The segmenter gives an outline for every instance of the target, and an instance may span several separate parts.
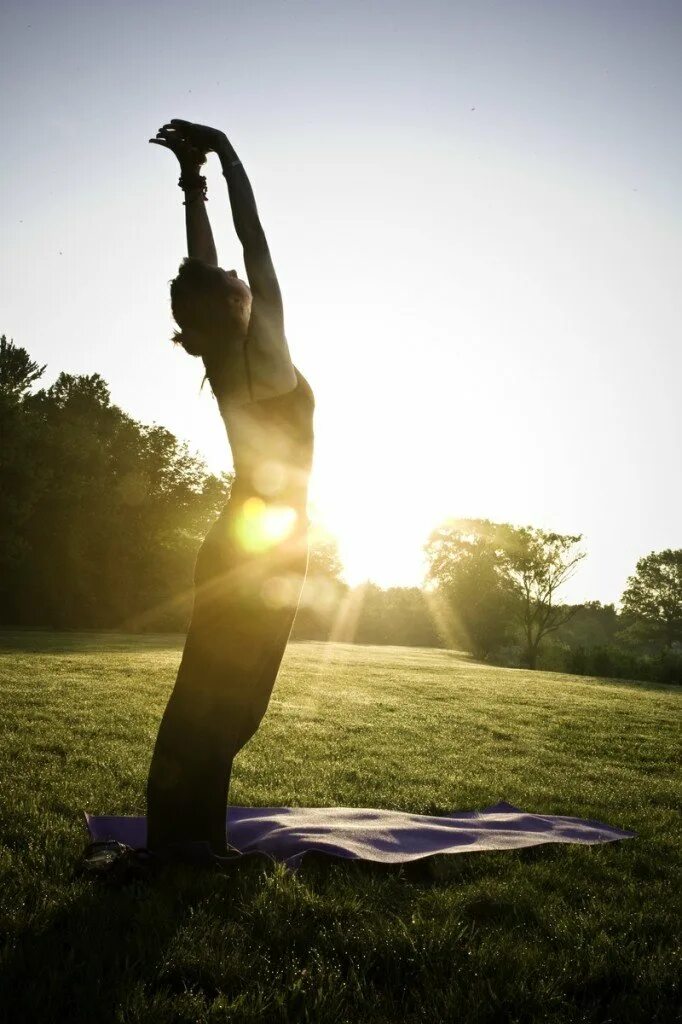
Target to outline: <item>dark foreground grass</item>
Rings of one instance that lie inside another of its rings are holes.
[[[445,652],[296,644],[289,649],[266,722],[236,767],[232,797],[234,804],[380,806],[430,813],[481,807],[505,799],[528,810],[586,816],[638,831],[638,839],[597,847],[542,847],[532,850],[442,857],[400,869],[311,859],[296,876],[256,859],[218,875],[171,869],[155,881],[114,889],[76,873],[85,838],[80,812],[139,813],[154,735],[180,656],[180,639],[44,634],[0,636],[2,801],[0,861],[3,941],[0,1017],[3,1021],[126,1022],[391,1022],[672,1022],[678,1019],[680,854],[678,819],[679,692],[662,688],[485,667]]]

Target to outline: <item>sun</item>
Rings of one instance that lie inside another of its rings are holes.
[[[332,480],[326,480],[324,488],[314,488],[311,503],[311,519],[320,523],[337,540],[346,582],[353,586],[369,580],[382,587],[399,586],[416,586],[422,583],[425,571],[423,549],[429,530],[433,525],[426,509],[404,502],[398,506],[389,494],[368,490],[350,493]],[[357,492],[372,496],[370,501],[356,501]]]

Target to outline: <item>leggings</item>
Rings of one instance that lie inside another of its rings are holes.
[[[233,759],[256,731],[266,711],[289,636],[306,571],[307,559],[307,532],[302,529],[265,552],[245,555],[237,541],[233,522],[242,502],[232,498],[203,543],[196,564],[194,609],[175,686],[163,716],[155,746],[147,784],[148,848],[159,850],[176,843],[207,842],[216,854],[225,852],[227,799]],[[304,506],[298,522],[306,523]]]

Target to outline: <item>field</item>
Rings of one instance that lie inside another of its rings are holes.
[[[483,807],[504,799],[527,810],[590,817],[639,832],[637,839],[596,847],[543,846],[533,850],[441,857],[399,869],[312,859],[295,875],[257,859],[219,873],[169,869],[157,879],[116,888],[80,875],[77,862],[86,839],[80,812],[140,813],[154,733],[179,661],[181,638],[38,634],[0,634],[0,758],[2,762],[0,873],[2,946],[0,1019],[9,1022],[305,1022],[317,1024],[432,1022],[672,1022],[679,1019],[680,845],[679,817],[680,690],[484,666],[444,651],[303,644],[290,646],[264,726],[237,761],[231,798],[235,804],[379,806],[431,813]]]

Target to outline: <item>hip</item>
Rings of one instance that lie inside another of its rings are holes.
[[[308,557],[308,522],[305,503],[296,508],[291,505],[269,505],[253,494],[233,493],[205,538],[198,553],[195,569],[195,584],[200,585],[219,577],[229,591],[241,591],[263,585],[267,580],[284,574],[305,577]]]

